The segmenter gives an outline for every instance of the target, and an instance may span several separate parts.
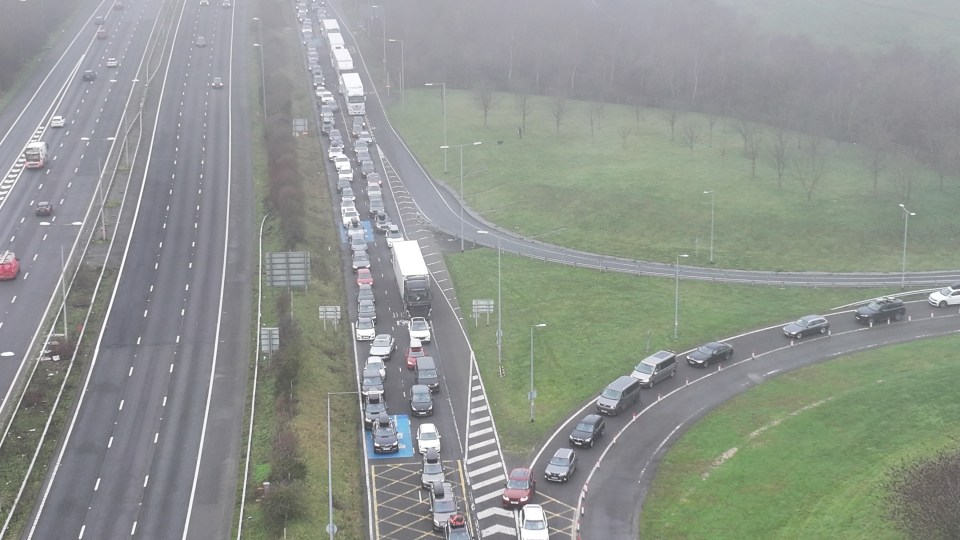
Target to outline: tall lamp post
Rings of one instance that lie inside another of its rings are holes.
[[[899,207],[903,210],[905,223],[904,224],[904,231],[903,250],[902,259],[901,282],[901,289],[905,289],[905,267],[906,263],[907,239],[909,217],[917,215],[915,212],[911,212],[907,209],[906,209],[904,204],[899,204]]]
[[[678,338],[679,312],[679,291],[680,269],[679,262],[680,258],[685,258],[689,256],[688,254],[678,254],[676,258],[675,298],[675,307],[674,330],[674,340],[676,341]]]
[[[67,304],[66,289],[65,285],[67,268],[64,253],[63,245],[61,244],[60,248],[61,264],[61,284],[62,306],[63,327],[64,339],[65,342],[69,342],[68,332],[67,309]],[[76,221],[65,225],[70,226],[82,226],[83,222]],[[39,223],[42,226],[52,226],[55,225],[51,222],[44,221]]]
[[[389,87],[389,76],[387,70],[386,45],[387,41],[386,36],[385,6],[373,4],[370,6],[372,15],[372,9],[379,9],[381,14],[382,30],[382,63],[384,74],[384,79]]]
[[[534,329],[547,326],[546,323],[540,323],[530,326],[530,390],[529,394],[530,408],[530,422],[534,422],[534,408],[536,393],[534,387]]]
[[[502,345],[503,338],[502,323],[502,284],[501,259],[502,251],[501,236],[497,234],[497,263],[498,261],[497,270],[497,324],[496,339],[498,358],[498,372],[502,378],[503,376]],[[478,230],[477,234],[489,234],[489,231],[483,230]]]
[[[102,159],[98,154],[98,172],[97,179],[98,191],[100,195],[101,209],[100,208],[101,225],[102,239],[104,242],[106,237],[105,222],[105,214],[106,210],[105,203],[105,196],[103,190],[103,182],[102,178],[103,174],[103,168]],[[88,137],[81,137],[80,140],[88,143],[98,141],[115,141],[115,137],[109,137],[101,139],[92,139]]]
[[[443,144],[442,148],[444,149],[444,173],[448,172],[447,157],[446,149],[450,148],[447,142],[447,129],[446,106],[446,85],[444,81],[440,83],[425,83],[425,86],[442,86],[442,93],[443,137]]]
[[[463,169],[463,148],[466,146],[477,146],[482,144],[482,141],[477,141],[475,142],[458,145],[454,145],[454,147],[458,147],[460,151],[460,227],[461,253],[463,253],[465,249],[464,242],[464,212],[465,198],[463,180],[464,176]],[[441,146],[441,148],[445,151],[451,147],[447,145]]]
[[[264,123],[266,123],[267,113],[266,91],[265,82],[264,62],[263,45],[262,23],[260,19],[255,16],[252,20],[257,22],[258,26],[258,35],[259,43],[254,43],[253,46],[259,48],[261,73],[261,89],[263,105],[263,111]]]
[[[710,263],[713,264],[714,262],[714,240],[715,206],[715,191],[711,190],[709,191],[704,191],[704,194],[708,194],[711,195],[711,215],[710,238]]]
[[[402,39],[394,39],[392,38],[387,41],[394,43],[399,43],[401,50],[401,62],[400,81],[401,97],[402,107],[406,106],[405,105],[405,83],[404,50],[404,43]]]

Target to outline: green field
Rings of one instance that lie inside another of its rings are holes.
[[[559,137],[550,114],[552,98],[534,97],[525,137],[518,139],[519,115],[511,95],[498,94],[486,128],[472,92],[447,89],[447,140],[451,145],[483,141],[464,150],[464,189],[468,205],[497,225],[548,242],[589,251],[642,260],[673,262],[677,253],[690,253],[689,264],[708,265],[711,222],[711,197],[703,191],[715,191],[715,260],[718,267],[773,270],[900,271],[905,221],[892,182],[881,178],[879,196],[873,197],[872,179],[857,147],[825,142],[829,157],[826,174],[809,202],[792,170],[787,172],[780,189],[773,169],[761,158],[755,179],[732,120],[716,119],[711,147],[707,118],[690,113],[679,119],[673,143],[668,122],[655,110],[637,110],[625,106],[605,105],[591,139],[589,103],[568,101]],[[918,213],[909,223],[907,270],[930,270],[956,267],[955,253],[960,249],[960,220],[939,218],[955,214],[951,197],[945,197],[934,174],[917,169],[914,195],[907,207]],[[447,173],[443,173],[443,114],[439,92],[429,89],[407,89],[405,104],[393,103],[389,108],[392,122],[430,173],[459,191],[460,153],[455,148],[449,152]],[[682,142],[687,123],[702,132],[692,151]]]
[[[502,262],[502,279],[505,379],[498,376],[495,314],[475,327],[471,319],[466,326],[484,379],[502,443],[513,456],[523,461],[561,421],[618,375],[627,374],[644,355],[664,347],[682,351],[707,341],[840,305],[861,298],[876,295],[881,291],[838,289],[810,290],[794,288],[755,287],[686,281],[680,282],[680,341],[673,342],[674,302],[674,280],[631,276],[564,267],[506,255]],[[469,306],[473,298],[497,298],[497,263],[494,251],[479,249],[448,257],[447,261],[461,305]],[[530,425],[527,392],[529,388],[530,325],[547,322],[548,327],[536,329],[534,369],[538,394],[535,424]]]
[[[873,350],[783,375],[725,403],[685,434],[664,459],[644,508],[641,530],[642,538],[871,538],[901,538],[884,517],[882,484],[889,469],[905,459],[930,454],[942,448],[955,446],[960,427],[954,420],[960,415],[960,393],[956,392],[956,356],[942,353],[960,347],[960,336]]]
[[[857,50],[867,51],[887,48],[905,43],[931,50],[946,48],[960,53],[960,3],[949,0],[874,0],[869,2],[851,0],[719,0],[720,4],[737,9],[743,19],[754,22],[763,31],[771,34],[780,33],[804,34],[827,46],[843,46]]]

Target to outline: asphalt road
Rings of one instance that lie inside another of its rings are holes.
[[[26,90],[13,95],[0,117],[0,162],[7,166],[0,188],[0,251],[13,250],[21,259],[20,278],[0,285],[0,304],[3,314],[0,330],[0,394],[5,408],[11,400],[11,385],[21,372],[29,347],[41,332],[40,323],[46,311],[60,309],[58,282],[63,260],[72,261],[81,226],[92,204],[98,201],[98,174],[105,166],[114,139],[119,136],[121,115],[126,100],[137,92],[134,79],[151,26],[150,20],[139,21],[132,12],[118,11],[109,14],[109,22],[121,29],[105,40],[95,40],[95,27],[87,20],[78,18],[64,30],[64,39],[39,57],[39,69],[23,84]],[[20,154],[30,139],[47,141],[49,148],[48,165],[43,169],[23,169]],[[47,219],[34,216],[35,203],[48,200],[54,204],[54,214]],[[62,114],[67,122],[62,129],[47,128],[49,117]],[[86,68],[98,72],[97,81],[83,82],[80,76]],[[105,61],[110,55],[123,61],[119,68],[105,68]]]
[[[241,107],[232,108],[231,68],[234,48],[249,55],[245,24],[234,25],[243,12],[202,7],[190,2],[174,15],[173,51],[153,82],[160,99],[140,193],[128,194],[127,204],[138,203],[134,230],[126,249],[122,266],[79,403],[35,514],[28,538],[116,538],[135,535],[152,538],[224,538],[230,533],[247,371],[249,323],[249,279],[252,267],[250,248],[252,205],[248,157],[232,160],[232,144],[249,144],[247,127],[233,129],[233,119],[240,126],[250,125]],[[122,29],[143,40],[156,16],[157,2],[127,2]],[[228,82],[224,90],[210,89],[209,81],[219,74]],[[192,46],[197,35],[206,37],[207,47]],[[109,12],[108,25],[117,12]]]
[[[635,538],[639,536],[640,511],[651,482],[665,453],[689,427],[723,402],[781,373],[861,350],[956,333],[960,316],[955,309],[939,309],[929,306],[924,299],[909,303],[908,310],[911,320],[869,327],[856,324],[849,310],[829,315],[832,330],[829,336],[808,337],[800,341],[786,340],[778,326],[724,339],[735,347],[735,355],[731,364],[700,369],[680,364],[676,377],[641,392],[641,403],[620,416],[607,418],[606,435],[595,448],[576,449],[580,460],[577,472],[567,484],[540,482],[538,500],[550,513],[552,530],[574,537],[579,531],[589,538]],[[559,428],[536,456],[532,465],[541,480],[546,463],[557,448],[568,446],[566,438],[574,422],[595,410],[592,400]]]

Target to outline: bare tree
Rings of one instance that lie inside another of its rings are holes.
[[[741,120],[734,123],[733,126],[735,130],[742,138],[744,147],[744,151],[747,151],[748,140],[759,131],[759,126],[751,122],[745,120]]]
[[[692,153],[696,144],[700,139],[702,130],[702,126],[691,121],[688,121],[683,123],[683,131],[684,141]]]
[[[893,148],[893,135],[883,126],[878,122],[873,122],[865,129],[862,139],[866,146],[863,150],[863,160],[873,179],[873,191],[874,197],[879,197],[879,182],[880,176],[884,171],[887,166],[890,153]]]
[[[494,103],[494,94],[492,85],[486,81],[480,81],[476,83],[474,90],[474,96],[478,104],[482,111],[484,120],[484,127],[487,128],[488,114]]]
[[[905,156],[900,156],[893,164],[890,174],[890,180],[898,197],[905,204],[909,204],[911,197],[916,174],[912,167],[907,164],[910,159]]]
[[[600,131],[600,121],[603,115],[604,109],[604,104],[601,102],[595,102],[590,105],[588,112],[591,132],[591,141],[593,142],[595,131]]]
[[[706,115],[709,130],[708,135],[708,144],[711,148],[713,145],[712,137],[713,138],[714,127],[718,119],[718,115],[714,113],[710,113]]]
[[[767,156],[770,164],[777,174],[778,183],[778,187],[782,189],[782,183],[783,177],[789,164],[791,155],[788,137],[784,130],[778,128],[772,142],[768,148]]]
[[[678,109],[672,107],[661,112],[660,116],[669,124],[671,131],[671,142],[675,140],[675,130],[676,124],[679,119],[683,113]]]
[[[515,94],[515,104],[518,112],[520,113],[521,117],[520,138],[526,131],[526,121],[532,109],[532,104],[530,103],[529,94],[526,90],[517,90]]]
[[[555,120],[556,134],[560,136],[560,128],[563,117],[566,111],[566,98],[562,93],[558,93],[554,97],[551,104],[551,113]]]
[[[624,126],[620,128],[619,134],[621,138],[622,148],[627,150],[627,141],[632,132],[632,127]]]
[[[811,136],[801,138],[800,152],[793,161],[795,173],[805,191],[808,201],[812,200],[812,196],[817,186],[826,173],[826,159],[822,145],[821,139]]]
[[[960,538],[960,463],[960,452],[941,451],[937,455],[912,462],[904,462],[893,468],[884,487],[887,494],[885,500],[890,520],[909,538],[946,540]]]
[[[757,132],[750,132],[746,140],[744,154],[751,162],[751,178],[756,178],[756,167],[757,161],[762,149],[762,136]],[[724,140],[722,151],[722,155],[726,152],[725,141]]]

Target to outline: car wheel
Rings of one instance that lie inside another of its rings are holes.
[[[939,301],[938,307],[941,308],[946,307],[947,305],[946,301],[941,301],[940,303]]]
[[[670,376],[671,378],[675,377],[676,373],[676,369],[672,370]],[[652,389],[652,384],[651,387]]]
[[[828,327],[823,327],[820,329],[820,333],[823,334],[827,333]]]
[[[898,312],[893,315],[893,320],[896,321],[900,321],[902,318],[904,313]]]
[[[797,340],[802,339],[804,334],[801,332],[797,332],[796,337]]]
[[[592,439],[589,444],[588,447],[593,449],[595,441]]]
[[[725,356],[725,360],[728,361],[732,358],[732,352],[727,352]]]

